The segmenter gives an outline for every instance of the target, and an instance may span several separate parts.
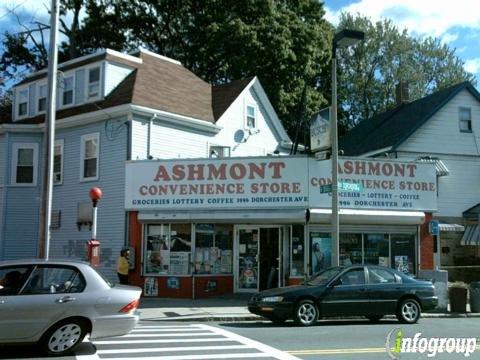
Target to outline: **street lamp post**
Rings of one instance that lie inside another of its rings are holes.
[[[100,264],[100,243],[97,239],[97,206],[98,202],[102,197],[102,190],[98,187],[92,187],[89,192],[89,195],[92,201],[93,208],[92,221],[92,235],[91,240],[87,242],[87,258],[90,262],[92,266],[98,267]]]
[[[331,110],[332,108],[331,120],[332,166],[332,214],[331,219],[332,233],[331,233],[333,249],[332,250],[332,266],[339,266],[339,217],[338,194],[338,147],[337,102],[337,90],[336,57],[336,52],[337,48],[351,46],[364,39],[365,35],[363,32],[353,30],[343,29],[335,35],[332,44],[332,99]]]

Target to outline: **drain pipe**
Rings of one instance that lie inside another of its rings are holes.
[[[149,160],[153,158],[151,154],[151,140],[152,134],[151,136],[152,129],[152,125],[153,121],[157,118],[157,114],[153,114],[152,118],[151,116],[148,122],[147,139],[147,159],[149,159]]]

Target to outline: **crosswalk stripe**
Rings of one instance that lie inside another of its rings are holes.
[[[190,325],[144,325],[136,326],[135,329],[145,329],[149,328],[156,329],[170,329],[183,328],[181,329],[188,328],[198,328],[198,325],[192,324],[188,324]]]
[[[215,335],[214,333],[210,332],[201,332],[197,333],[173,333],[151,334],[129,334],[121,336],[121,338],[131,338],[150,337],[188,337],[207,336],[211,336]],[[200,331],[202,330],[198,330],[196,331]]]
[[[201,331],[201,329],[199,328],[194,328],[174,329],[149,329],[151,328],[145,329],[141,328],[137,328],[132,330],[132,333],[154,332],[168,332],[172,331],[181,332],[190,332]]]
[[[132,341],[113,340],[93,341],[94,344],[104,345],[119,344],[141,344],[164,343],[184,343],[187,341],[184,339],[146,339],[144,340],[130,340]],[[235,341],[224,337],[219,338],[214,338],[188,339],[188,342],[222,342]]]
[[[244,358],[253,358],[268,357],[272,357],[272,355],[265,353],[234,353],[232,354],[206,354],[186,355],[164,356],[156,356],[155,359],[158,360],[202,360],[221,359]],[[128,360],[145,360],[145,357],[128,357]],[[109,358],[109,360],[124,360],[127,358]]]
[[[180,347],[148,348],[122,349],[102,350],[97,351],[98,354],[116,354],[120,353],[124,354],[139,353],[162,352],[190,351],[199,350],[219,350],[242,349],[248,349],[252,346],[245,345],[241,345],[235,345],[213,346],[196,346]]]

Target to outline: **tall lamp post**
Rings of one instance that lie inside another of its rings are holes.
[[[339,266],[339,217],[338,194],[338,145],[337,112],[337,95],[336,52],[337,48],[346,47],[353,45],[364,39],[365,35],[364,32],[352,30],[344,29],[335,34],[332,44],[332,100],[331,109],[332,107],[331,122],[332,164],[332,213],[331,220],[332,232],[331,234],[333,247],[332,252],[332,266]]]

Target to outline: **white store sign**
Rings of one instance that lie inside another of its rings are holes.
[[[126,164],[126,209],[178,210],[199,209],[224,209],[294,207],[304,208],[308,206],[308,159],[300,157],[264,157],[258,158],[202,159],[193,160],[147,161],[130,162]]]
[[[317,161],[311,158],[301,157],[262,157],[257,158],[203,159],[188,159],[157,161],[134,161],[126,163],[126,185],[125,208],[129,210],[161,210],[220,209],[330,208],[331,204],[331,193],[320,193],[320,186],[331,183],[331,160]],[[436,189],[436,174],[434,165],[430,164],[387,161],[372,159],[339,159],[339,181],[362,184],[363,191],[357,192],[339,191],[339,208],[423,211],[436,211],[437,194]]]

